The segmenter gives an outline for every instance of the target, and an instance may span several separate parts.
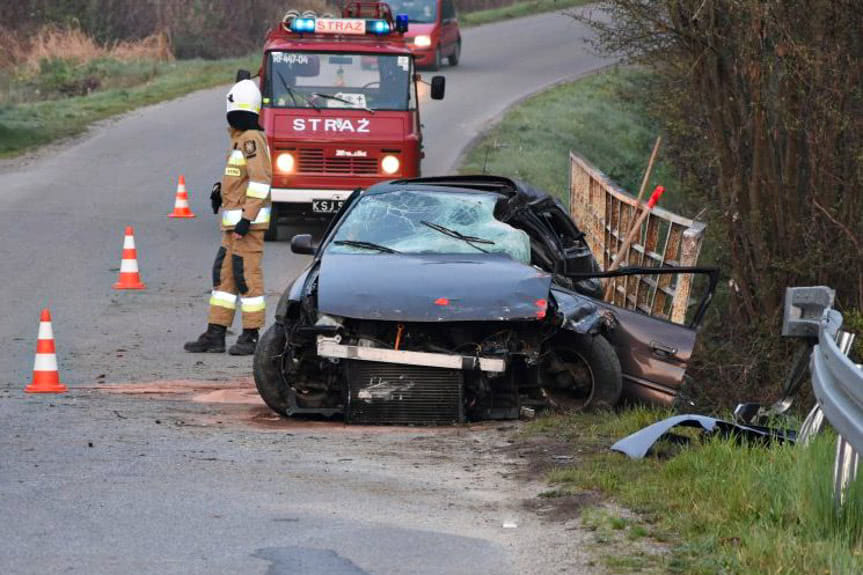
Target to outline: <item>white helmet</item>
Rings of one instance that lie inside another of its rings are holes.
[[[262,97],[258,87],[252,80],[246,79],[238,82],[232,87],[227,96],[227,112],[238,111],[246,111],[259,114],[261,106]]]

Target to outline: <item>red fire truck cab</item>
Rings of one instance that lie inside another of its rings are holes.
[[[267,37],[260,77],[263,100],[261,122],[267,135],[273,164],[272,196],[273,208],[267,239],[276,239],[279,222],[293,224],[308,221],[327,222],[354,189],[390,179],[419,176],[422,156],[422,137],[419,111],[420,97],[413,56],[404,36],[408,26],[408,16],[398,15],[394,18],[388,5],[375,2],[351,2],[345,7],[341,18],[289,12],[284,19]],[[430,92],[431,99],[442,99],[444,92],[444,77],[433,77]]]

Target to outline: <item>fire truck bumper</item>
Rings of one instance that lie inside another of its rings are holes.
[[[274,211],[278,220],[327,220],[340,210],[344,202],[351,194],[353,190],[337,189],[308,189],[286,188],[271,188],[271,199],[274,204]]]
[[[271,200],[274,202],[304,204],[311,204],[316,200],[341,201],[346,200],[352,192],[352,190],[338,189],[308,189],[286,188],[271,188]]]

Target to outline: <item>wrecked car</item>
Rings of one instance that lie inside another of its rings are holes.
[[[623,394],[669,404],[678,393],[695,340],[695,333],[716,283],[715,270],[688,268],[641,268],[602,273],[581,232],[558,201],[538,190],[506,178],[490,176],[456,176],[393,181],[354,191],[315,247],[308,233],[292,237],[292,252],[314,255],[306,268],[284,292],[278,305],[274,324],[261,336],[254,359],[254,378],[260,394],[269,407],[283,415],[312,414],[341,417],[355,423],[442,424],[469,420],[518,418],[522,406],[550,405],[571,409],[608,408],[619,402]],[[602,276],[678,272],[707,273],[711,280],[704,297],[693,306],[692,322],[685,327],[602,302]]]

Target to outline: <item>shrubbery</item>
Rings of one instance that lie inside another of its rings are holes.
[[[670,144],[666,149],[682,172],[693,206],[707,206],[712,256],[728,275],[727,291],[717,304],[711,327],[705,331],[707,350],[699,379],[726,392],[731,388],[769,395],[777,390],[766,384],[780,380],[789,346],[778,337],[785,286],[824,284],[837,289],[837,305],[843,312],[863,308],[863,40],[863,10],[857,0],[610,0],[600,3],[605,15],[592,21],[602,47],[654,71],[650,110],[660,118]]]

